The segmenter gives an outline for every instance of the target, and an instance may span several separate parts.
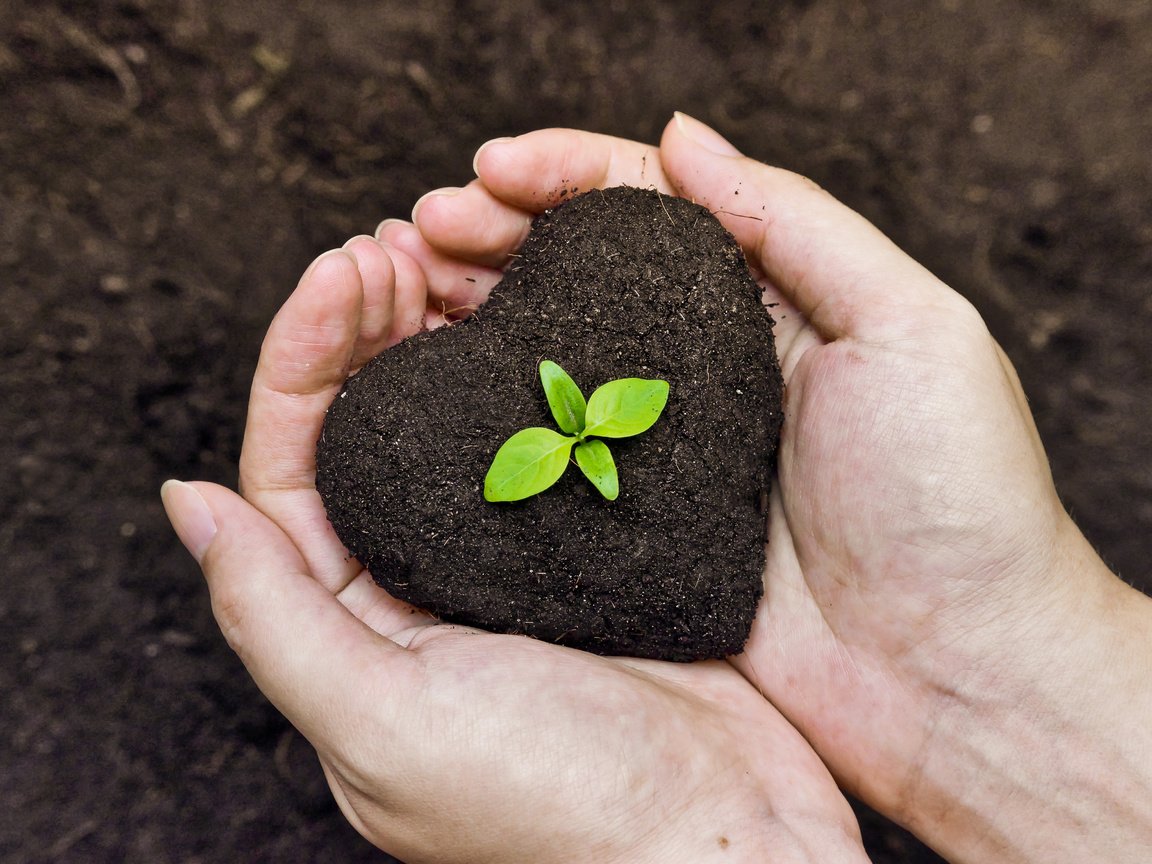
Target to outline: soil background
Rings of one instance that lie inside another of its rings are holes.
[[[409,209],[428,187],[466,182],[473,150],[488,137],[568,124],[653,141],[674,108],[710,121],[748,154],[806,173],[876,222],[900,244],[977,304],[1021,373],[1064,500],[1089,537],[1123,577],[1149,591],[1152,513],[1152,5],[1134,0],[823,0],[574,4],[539,0],[399,3],[167,0],[60,2],[6,1],[0,11],[0,459],[0,693],[0,860],[15,862],[340,862],[388,860],[358,838],[334,808],[308,746],[258,693],[215,629],[199,575],[165,523],[156,490],[167,476],[234,482],[248,386],[265,326],[312,256]],[[904,833],[862,809],[868,845],[877,863],[937,860]]]

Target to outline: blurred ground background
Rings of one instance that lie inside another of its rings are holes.
[[[264,328],[311,257],[390,216],[404,216],[425,189],[469,180],[471,153],[486,138],[564,124],[653,141],[674,108],[710,121],[749,154],[807,173],[867,216],[980,307],[1022,374],[1063,498],[1090,538],[1122,576],[1149,590],[1152,513],[1152,6],[1140,0],[822,0],[576,4],[541,0],[437,0],[415,3],[164,0],[6,1],[0,11],[0,517],[0,860],[15,862],[345,862],[382,860],[339,817],[306,744],[259,695],[216,631],[198,573],[167,527],[156,492],[167,476],[233,482],[249,382]],[[903,832],[865,812],[865,835],[876,862],[935,861]]]

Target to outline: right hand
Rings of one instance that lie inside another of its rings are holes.
[[[498,263],[523,237],[529,215],[555,203],[554,190],[630,183],[681,195],[712,209],[743,246],[775,309],[777,345],[788,388],[776,486],[772,497],[765,598],[745,653],[732,661],[810,740],[844,786],[957,860],[980,860],[993,853],[1014,860],[1077,860],[1140,847],[1148,820],[1115,825],[1106,793],[1093,802],[1075,801],[1076,784],[1089,781],[1096,767],[1065,752],[1058,771],[1046,750],[1122,725],[1126,738],[1114,745],[1114,761],[1149,767],[1152,751],[1147,722],[1124,723],[1152,707],[1146,671],[1151,660],[1148,602],[1110,574],[1069,519],[1055,492],[1044,451],[1014,369],[970,304],[905,255],[865,220],[801,177],[748,160],[707,127],[683,117],[668,125],[660,149],[582,132],[549,129],[483,148],[476,160],[479,179],[456,196],[424,198],[411,226],[388,225],[383,237],[412,251],[428,267]],[[1037,830],[1038,825],[1078,823],[1097,813],[1108,836]],[[1126,639],[1125,663],[1113,657]]]

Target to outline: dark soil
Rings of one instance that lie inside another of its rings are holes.
[[[768,315],[737,243],[705,208],[651,191],[619,187],[578,196],[538,218],[514,265],[477,314],[449,327],[417,335],[374,359],[348,383],[329,409],[318,451],[318,486],[338,535],[388,592],[449,620],[595,651],[682,661],[731,655],[743,649],[762,589],[765,510],[780,423],[782,386]],[[556,361],[586,388],[624,377],[658,378],[671,383],[669,401],[659,422],[640,437],[610,442],[620,473],[620,496],[610,503],[575,469],[541,495],[516,503],[488,504],[481,491],[496,448],[518,430],[552,423],[536,370],[542,358]]]
[[[249,385],[263,330],[312,257],[389,216],[402,216],[428,187],[466,182],[473,150],[487,138],[563,124],[653,141],[675,108],[712,123],[750,155],[806,173],[865,215],[978,306],[1020,372],[1063,499],[1088,537],[1123,577],[1148,591],[1152,572],[1152,5],[1128,0],[877,0],[811,0],[576,4],[529,0],[433,0],[417,3],[160,0],[8,0],[0,6],[0,464],[7,469],[0,491],[0,766],[0,860],[7,862],[362,862],[382,860],[337,814],[308,745],[258,693],[214,626],[201,578],[164,521],[156,490],[166,476],[234,482]],[[906,834],[862,809],[865,839],[877,864],[936,860]]]

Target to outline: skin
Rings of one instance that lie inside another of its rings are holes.
[[[315,264],[271,328],[254,388],[240,476],[248,504],[217,486],[168,486],[164,498],[179,533],[204,567],[222,628],[266,693],[315,743],[341,805],[364,834],[407,860],[561,860],[592,843],[609,844],[595,860],[676,860],[738,850],[750,860],[859,860],[855,826],[831,778],[912,830],[951,861],[1144,861],[1152,847],[1152,675],[1152,602],[1111,575],[1062,509],[1016,373],[970,304],[897,249],[872,226],[802,177],[749,160],[704,125],[679,114],[667,127],[659,148],[573,130],[548,130],[491,142],[477,153],[475,182],[421,198],[410,223],[393,220]],[[437,625],[383,595],[344,555],[318,508],[310,456],[323,410],[347,370],[424,318],[434,326],[451,310],[480,303],[525,235],[532,214],[555,203],[555,190],[622,184],[653,186],[709,206],[741,243],[772,304],[787,398],[770,526],[764,599],[746,652],[728,662],[675,666],[587,657],[550,646]],[[622,754],[653,796],[637,811],[636,785],[605,782]],[[545,803],[574,815],[527,830],[524,808]],[[545,783],[558,752],[578,780],[572,786]],[[518,828],[478,841],[477,825]],[[572,739],[599,745],[576,753],[566,749]],[[622,716],[645,718],[638,726],[604,721]]]

